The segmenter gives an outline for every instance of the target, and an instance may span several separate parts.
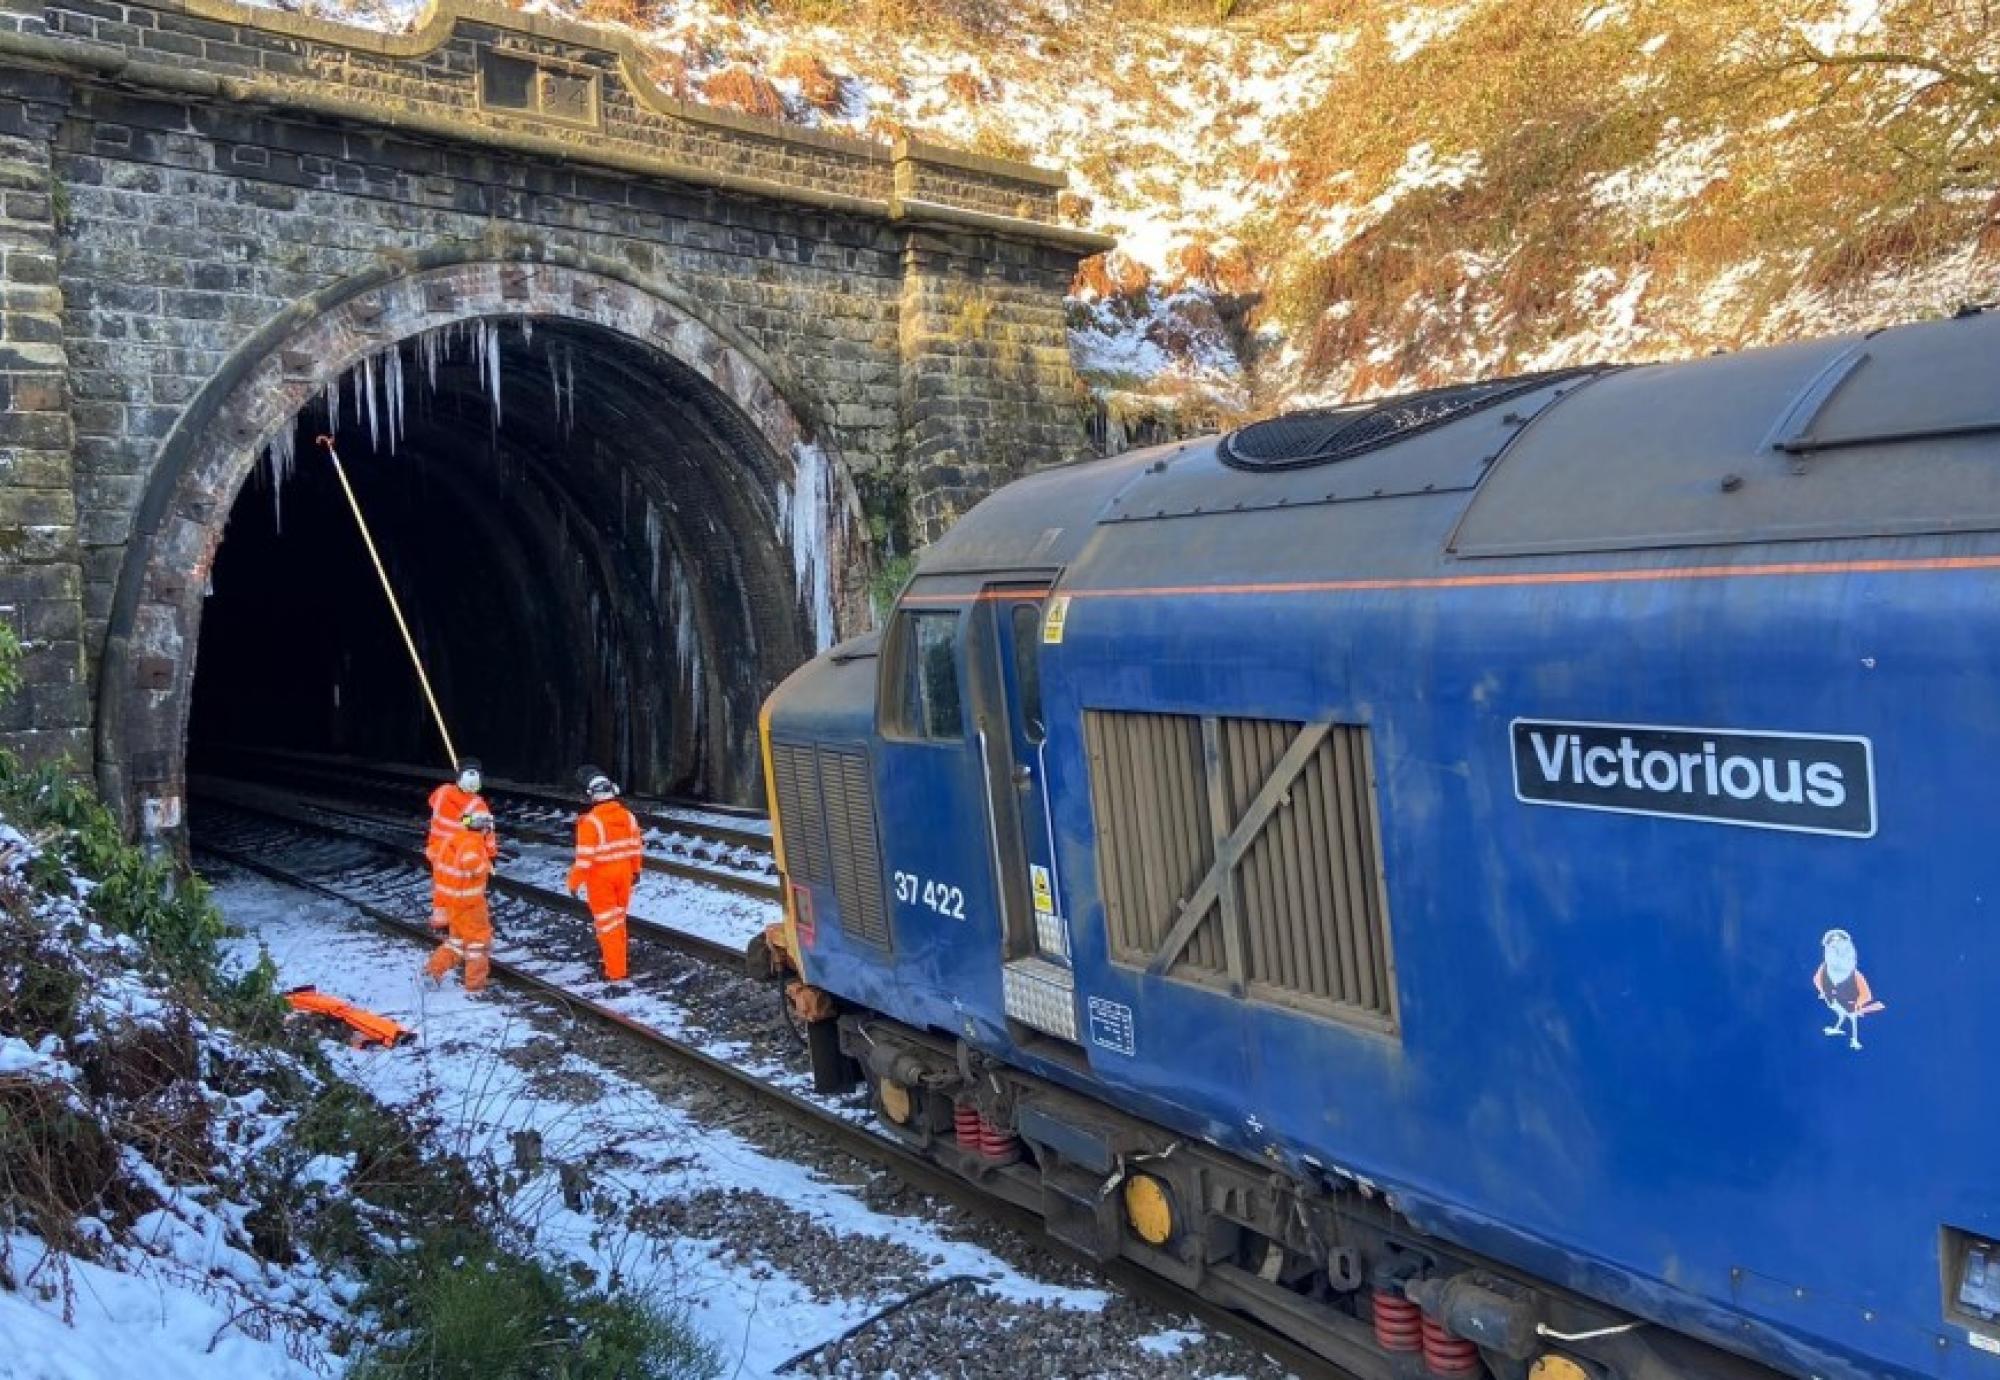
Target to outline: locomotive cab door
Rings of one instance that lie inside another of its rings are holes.
[[[1046,724],[1041,685],[1042,629],[1048,586],[991,584],[980,599],[973,637],[981,652],[974,673],[981,682],[976,700],[981,759],[986,776],[996,892],[1002,904],[1003,982],[1006,1014],[1017,1035],[1033,1032],[1075,1045],[1079,1043],[1067,921],[1056,850],[1045,745]]]

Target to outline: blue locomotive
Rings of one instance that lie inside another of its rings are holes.
[[[1102,1258],[1123,1256],[1269,1321],[1362,1378],[2000,1377],[2000,1091],[1984,1073],[2000,945],[2000,319],[1971,310],[1952,320],[1681,364],[1542,374],[1292,415],[1205,440],[1034,474],[987,498],[926,555],[883,633],[844,644],[791,676],[765,708],[765,753],[789,902],[782,938],[823,1081],[866,1080],[883,1121],[941,1162],[1042,1213],[1052,1234]]]

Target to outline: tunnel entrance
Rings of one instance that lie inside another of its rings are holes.
[[[368,357],[327,386],[271,444],[233,507],[205,594],[189,731],[190,768],[198,772],[228,748],[276,746],[404,762],[441,762],[443,750],[345,498],[314,436],[334,434],[460,751],[480,756],[496,777],[565,782],[584,761],[606,766],[638,791],[748,802],[760,792],[754,733],[759,700],[778,677],[813,653],[821,630],[788,543],[792,499],[825,479],[777,457],[719,391],[679,361],[594,325],[520,317],[458,321]]]
[[[151,503],[128,549],[105,643],[98,761],[104,788],[144,833],[179,829],[186,771],[221,764],[233,748],[274,748],[439,765],[445,756],[344,496],[313,437],[334,435],[461,751],[482,757],[491,776],[566,785],[582,762],[604,765],[635,791],[756,804],[762,793],[756,713],[770,687],[834,638],[862,557],[853,486],[768,364],[705,325],[684,303],[578,267],[451,263],[341,293],[245,347],[168,441]]]

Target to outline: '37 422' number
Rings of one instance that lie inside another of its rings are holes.
[[[959,887],[926,879],[918,875],[898,870],[892,874],[897,901],[907,904],[921,904],[946,918],[965,919],[963,890]]]

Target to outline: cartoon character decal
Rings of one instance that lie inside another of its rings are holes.
[[[1874,998],[1870,985],[1858,966],[1858,953],[1852,937],[1845,930],[1836,928],[1826,932],[1822,938],[1823,961],[1814,976],[1814,986],[1821,1000],[1835,1015],[1834,1023],[1823,1030],[1827,1036],[1848,1035],[1850,1049],[1862,1049],[1858,1034],[1860,1018],[1884,1010],[1884,1004]]]

